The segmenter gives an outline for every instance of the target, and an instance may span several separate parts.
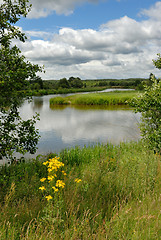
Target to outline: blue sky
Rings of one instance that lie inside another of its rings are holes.
[[[75,7],[75,8],[71,14],[58,14],[54,11],[46,17],[41,17],[37,19],[34,18],[21,20],[20,25],[25,30],[33,30],[57,32],[59,28],[66,27],[71,27],[75,29],[80,29],[87,28],[98,29],[100,25],[106,23],[107,21],[116,19],[122,17],[126,15],[139,21],[143,18],[143,16],[139,16],[139,12],[143,9],[151,7],[152,5],[156,3],[156,0],[122,0],[118,1],[114,0],[105,0],[94,3],[90,3],[87,1]]]
[[[148,77],[151,72],[160,77],[161,73],[153,66],[152,59],[157,58],[157,53],[161,52],[161,1],[149,0],[88,0],[30,0],[33,5],[31,11],[26,19],[22,19],[16,24],[28,35],[28,40],[25,44],[19,43],[22,53],[31,61],[45,66],[46,73],[41,75],[43,79],[60,79],[64,77],[68,78],[71,76],[79,77],[83,79],[114,78]]]

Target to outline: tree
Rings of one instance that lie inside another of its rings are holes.
[[[155,75],[151,76],[151,86],[145,85],[144,93],[137,98],[133,98],[131,105],[135,107],[135,112],[139,112],[142,114],[141,119],[140,127],[141,133],[143,137],[143,140],[148,144],[149,148],[153,149],[156,153],[161,151],[161,79],[156,80]],[[153,61],[155,66],[158,68],[160,68],[157,66],[161,66],[161,59],[159,54],[159,59],[155,61],[156,60]]]
[[[149,78],[146,82],[146,83],[148,86],[152,86],[154,79],[156,79],[154,74],[152,73],[150,73]]]
[[[83,86],[82,80],[78,77],[77,78],[73,77],[70,77],[68,81],[70,83],[71,87],[76,88],[82,88]]]
[[[43,79],[42,81],[41,77],[37,76],[35,77],[29,81],[30,85],[31,90],[32,89],[37,89],[35,90],[39,89],[43,89]]]
[[[67,88],[71,87],[70,86],[68,80],[65,78],[63,78],[59,80],[58,87]]]
[[[157,60],[153,60],[153,62],[156,68],[161,69],[161,54],[157,54],[158,58]]]
[[[0,157],[6,157],[12,159],[14,151],[24,153],[28,150],[31,154],[35,152],[39,137],[38,132],[35,128],[35,123],[39,116],[36,116],[32,119],[25,121],[21,119],[19,114],[18,107],[24,97],[23,89],[29,84],[29,80],[35,78],[37,72],[43,70],[38,65],[32,64],[28,61],[25,58],[21,53],[20,49],[16,46],[17,45],[13,46],[13,39],[16,39],[20,41],[25,42],[26,38],[25,34],[20,31],[15,25],[21,16],[26,17],[31,7],[28,0],[3,0],[3,4],[0,5]]]

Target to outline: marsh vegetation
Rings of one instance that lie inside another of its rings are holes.
[[[126,91],[124,92],[120,91],[117,91],[113,92],[97,93],[79,94],[66,97],[60,97],[62,96],[51,98],[50,101],[50,105],[65,105],[69,104],[74,105],[105,105],[103,106],[112,105],[128,105],[128,103],[132,98],[137,96],[139,92],[135,91]]]

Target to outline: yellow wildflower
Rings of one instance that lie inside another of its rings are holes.
[[[53,196],[49,195],[45,197],[47,200],[48,201],[52,199],[52,197]]]
[[[45,165],[46,165],[50,162],[47,161],[42,164]]]
[[[48,168],[48,169],[49,174],[52,170],[51,168]]]
[[[47,179],[45,178],[40,179],[41,182],[43,182]]]
[[[48,176],[48,178],[49,182],[53,180],[54,178],[54,176]]]
[[[64,188],[65,184],[62,180],[57,180],[56,185],[56,187],[60,187]]]
[[[59,189],[54,187],[52,187],[55,192],[58,192]]]
[[[76,178],[75,181],[77,183],[81,182],[82,180],[78,178]]]
[[[45,191],[45,187],[43,186],[38,188],[43,191],[44,189]]]
[[[66,176],[67,175],[65,171],[62,171],[63,175]]]
[[[45,178],[40,179],[41,182],[45,182],[43,181],[48,180],[47,183],[48,184],[50,185],[52,180],[54,180],[51,187],[54,191],[54,192],[58,192],[60,188],[64,188],[65,186],[65,184],[63,180],[56,180],[57,178],[57,172],[63,174],[65,176],[67,175],[65,171],[62,170],[63,166],[64,168],[64,163],[61,162],[59,157],[55,157],[51,159],[50,159],[43,163],[46,167],[47,168],[48,176]],[[49,195],[45,197],[47,200],[48,201],[52,199],[53,197],[50,195]],[[46,188],[43,186],[39,188],[39,189],[43,191]],[[56,182],[55,186],[53,186],[54,184],[54,182]]]

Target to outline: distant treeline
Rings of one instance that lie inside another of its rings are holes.
[[[66,78],[63,78],[59,80],[43,80],[39,77],[34,78],[36,79],[30,80],[30,84],[29,86],[31,90],[45,89],[45,90],[49,89],[53,89],[57,90],[61,88],[68,88],[66,89],[73,88],[81,88],[86,87],[86,84],[78,77],[71,77],[67,80]]]
[[[95,91],[102,90],[106,88],[130,88],[138,90],[142,90],[144,89],[144,85],[146,84],[150,85],[151,81],[152,74],[151,73],[148,79],[144,78],[138,78],[118,79],[104,79],[82,80],[78,77],[70,77],[69,79],[63,78],[59,80],[43,80],[39,77],[35,77],[35,78],[29,81],[29,84],[27,89],[26,89],[29,94],[35,95],[39,94],[41,95],[59,93],[63,93],[89,91]]]
[[[144,83],[148,81],[148,79],[142,78],[130,78],[126,79],[105,79],[89,80],[85,80],[86,82],[88,81],[88,84],[92,84],[94,86],[99,86],[101,87],[106,86],[110,88],[114,87],[123,88],[132,88],[140,90],[141,90],[145,87],[143,87]]]

